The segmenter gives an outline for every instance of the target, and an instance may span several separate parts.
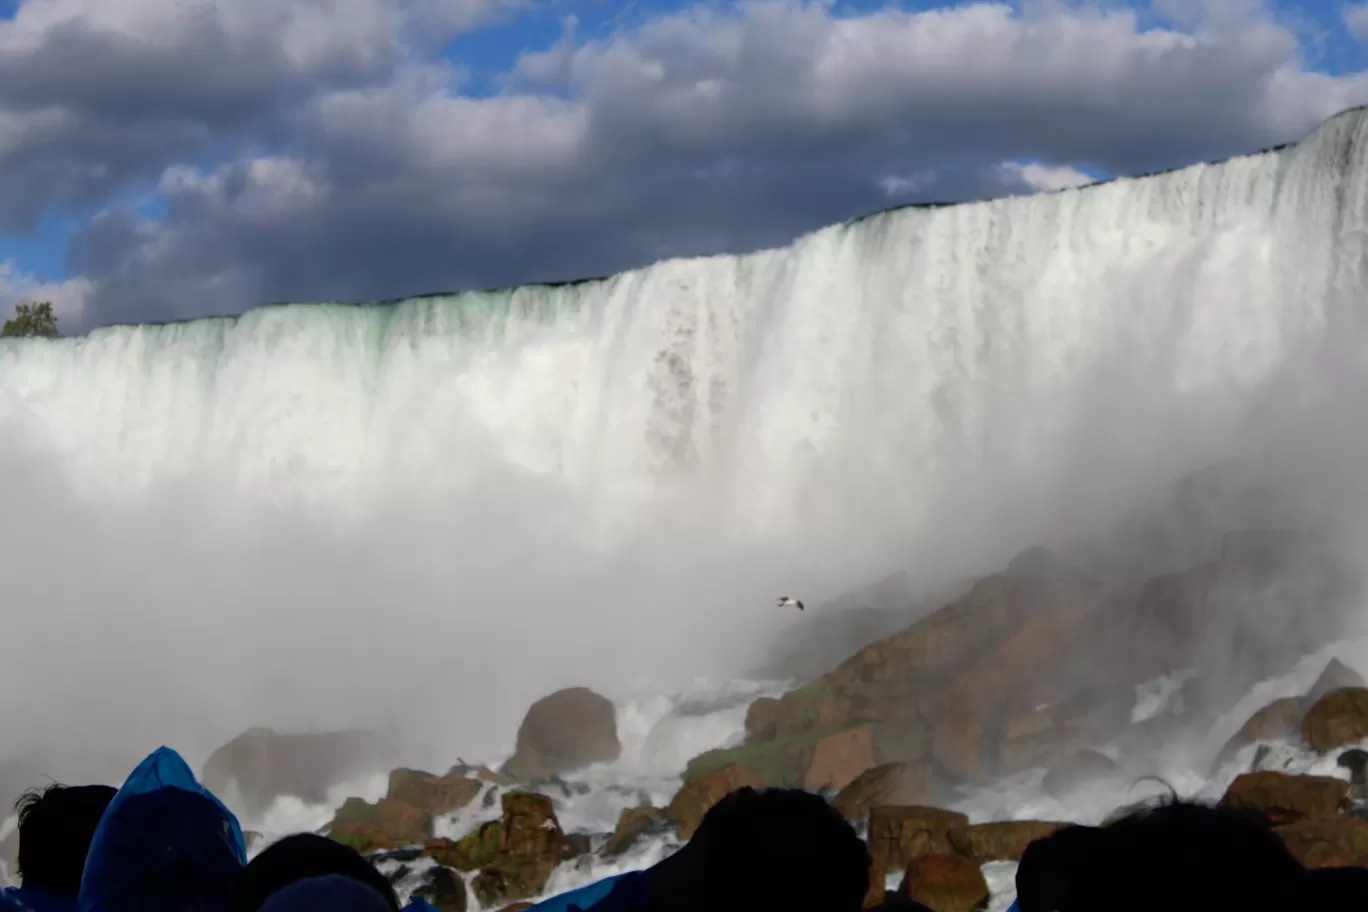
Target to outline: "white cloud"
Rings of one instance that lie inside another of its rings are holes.
[[[462,67],[439,58],[434,40],[506,8],[494,0],[406,5],[390,0],[196,2],[206,18],[153,27],[172,0],[25,0],[8,41],[20,41],[29,63],[66,59],[56,11],[81,25],[91,66],[43,70],[22,86],[0,78],[0,221],[18,222],[56,200],[104,199],[135,178],[160,182],[170,202],[168,222],[156,227],[115,211],[84,233],[75,258],[98,285],[90,305],[97,319],[184,316],[282,299],[372,296],[595,274],[659,257],[750,248],[931,190],[939,200],[1087,182],[1068,162],[1086,161],[1122,173],[1229,155],[1297,138],[1328,115],[1368,99],[1365,75],[1332,76],[1306,69],[1297,33],[1253,0],[1170,3],[1170,24],[1157,26],[1129,10],[1039,2],[846,13],[829,3],[781,0],[685,9],[586,41],[570,20],[556,45],[523,56],[495,94],[470,94]],[[59,119],[40,127],[21,93],[39,93]],[[127,120],[95,116],[101,100],[128,107]],[[217,163],[188,165],[211,147],[227,152]],[[320,7],[339,14],[310,28]]]
[[[1044,192],[1055,191],[1083,186],[1095,182],[1091,176],[1075,168],[1067,166],[1050,166],[1035,162],[1004,162],[996,166],[996,170],[1005,183],[1022,185],[1032,192]]]
[[[937,174],[931,170],[926,170],[907,176],[889,176],[882,179],[878,184],[886,196],[892,198],[916,194],[936,184],[938,179]]]
[[[1344,5],[1341,12],[1344,24],[1352,37],[1361,42],[1368,42],[1368,3],[1349,3]]]

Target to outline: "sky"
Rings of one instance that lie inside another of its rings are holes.
[[[1368,3],[1201,0],[975,3],[768,0],[690,3],[660,0],[0,0],[0,313],[23,300],[53,300],[65,330],[233,313],[274,301],[386,299],[425,293],[597,276],[671,257],[739,252],[780,244],[822,226],[901,203],[966,200],[1052,189],[1238,154],[1297,139],[1336,111],[1368,101]]]

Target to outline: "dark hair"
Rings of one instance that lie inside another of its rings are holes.
[[[1135,812],[1105,827],[1070,827],[1029,846],[1017,871],[1018,897],[1021,912],[1069,912],[1098,909],[1120,912],[1182,912],[1226,908],[1250,912],[1278,912],[1299,906],[1295,901],[1305,884],[1305,869],[1290,853],[1280,838],[1258,817],[1239,810],[1178,801]]]
[[[117,792],[115,788],[99,785],[69,787],[55,783],[42,790],[30,790],[22,795],[14,807],[18,815],[19,847],[17,865],[24,887],[42,889],[55,893],[74,896],[78,894],[86,860],[95,831],[107,807]]]
[[[723,912],[758,912],[771,909],[793,912],[859,912],[868,888],[870,856],[864,843],[838,811],[819,795],[792,789],[756,790],[746,787],[726,795],[707,812],[689,845],[702,848],[704,870],[702,889],[708,908]]]
[[[399,903],[392,885],[373,865],[352,848],[316,834],[304,833],[287,837],[271,845],[247,865],[231,896],[228,912],[257,912],[272,894],[298,881],[331,875],[338,875],[358,881],[376,890],[395,912],[399,911]]]

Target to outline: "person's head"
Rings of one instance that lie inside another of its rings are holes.
[[[399,903],[391,884],[374,866],[352,848],[315,834],[305,833],[284,838],[267,848],[249,863],[234,890],[230,901],[229,912],[258,912],[270,897],[292,884],[309,879],[338,875],[366,885],[378,893],[392,912],[399,912]]]
[[[298,880],[285,886],[268,897],[261,907],[261,912],[388,912],[392,907],[390,901],[370,885],[342,875],[328,875]]]
[[[17,802],[15,808],[18,815],[19,848],[17,866],[24,887],[41,889],[60,894],[74,896],[79,892],[81,877],[94,833],[106,809],[116,793],[116,788],[99,785],[70,787],[54,784],[44,789],[27,791]]]
[[[1072,827],[1031,845],[1023,856],[1017,875],[1020,912],[1079,912],[1101,908],[1123,912],[1148,912],[1160,908],[1177,912],[1230,908],[1250,912],[1284,912],[1303,888],[1305,870],[1263,820],[1238,810],[1172,801],[1154,808],[1140,810],[1102,828]]]
[[[859,912],[867,890],[870,861],[869,851],[847,821],[820,796],[799,790],[742,788],[724,797],[708,811],[690,842],[678,853],[647,874],[657,882],[651,889],[653,907],[666,894],[682,898],[672,904],[663,899],[666,908],[709,910],[713,912],[809,912]]]

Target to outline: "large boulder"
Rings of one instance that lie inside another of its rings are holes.
[[[326,803],[328,789],[356,777],[387,768],[394,752],[388,741],[375,732],[347,731],[319,733],[280,733],[268,728],[257,727],[249,730],[216,750],[205,763],[201,773],[202,784],[240,814],[259,817],[278,797],[293,796],[312,804]]]
[[[1318,753],[1325,754],[1338,749],[1353,745],[1368,738],[1368,689],[1358,688],[1347,688],[1331,691],[1323,696],[1308,710],[1302,722],[1301,732],[1304,743]]]
[[[698,777],[686,782],[676,794],[664,811],[664,817],[675,825],[677,836],[682,841],[687,841],[691,837],[706,814],[718,801],[732,792],[745,787],[763,788],[764,784],[745,768],[737,764]]]
[[[1306,711],[1305,701],[1297,696],[1274,701],[1256,712],[1226,744],[1218,754],[1213,764],[1213,769],[1217,769],[1229,762],[1245,747],[1262,742],[1299,739],[1301,723]]]
[[[357,798],[349,798],[340,808],[327,828],[329,837],[363,853],[395,849],[424,843],[431,835],[432,817],[422,810],[407,803],[389,798],[384,798],[374,805]]]
[[[611,701],[587,688],[577,687],[559,691],[537,701],[529,709],[518,731],[515,753],[503,768],[505,774],[521,782],[538,782],[597,763],[616,760],[621,751],[616,726],[616,710]]]
[[[1004,821],[951,829],[947,834],[947,839],[955,851],[980,865],[992,862],[1019,862],[1027,846],[1036,841],[1048,837],[1068,825],[1063,823],[1032,821]]]
[[[1031,551],[1003,573],[978,581],[963,595],[904,630],[869,644],[820,678],[775,700],[756,701],[748,714],[745,746],[703,755],[690,764],[687,778],[733,764],[743,765],[766,784],[814,788],[840,788],[875,765],[922,762],[933,754],[940,773],[960,782],[997,772],[1001,755],[1000,740],[1015,698],[1035,685],[1059,664],[1060,655],[1086,656],[1086,651],[1071,648],[1085,633],[1084,620],[1111,599],[1107,588],[1073,571],[1047,552]]]
[[[1259,813],[1275,826],[1336,817],[1346,806],[1350,783],[1335,778],[1316,776],[1300,776],[1268,771],[1244,774],[1234,780],[1221,801],[1221,806]]]
[[[1309,868],[1368,867],[1368,821],[1347,817],[1309,820],[1281,827],[1276,831],[1293,855],[1304,865]]]
[[[839,792],[833,800],[833,804],[849,821],[857,821],[865,817],[873,807],[881,805],[933,806],[944,797],[948,789],[935,775],[928,763],[892,763],[878,766],[864,772]]]
[[[985,908],[990,897],[990,890],[980,866],[968,858],[953,854],[931,854],[917,857],[909,861],[905,868],[903,881],[898,894],[908,899],[940,912],[977,912]]]
[[[394,770],[390,773],[387,797],[419,808],[434,817],[459,811],[469,805],[483,790],[484,784],[481,780],[468,776],[465,768],[457,767],[444,776],[439,777],[425,772],[407,769]]]
[[[614,858],[623,854],[635,845],[639,839],[668,825],[664,814],[661,810],[649,805],[623,809],[620,813],[617,826],[604,845],[601,853],[604,858]]]
[[[871,858],[869,891],[866,898],[867,906],[882,899],[888,872],[904,869],[911,861],[924,855],[951,854],[955,851],[947,836],[952,829],[968,827],[968,818],[965,814],[929,807],[899,806],[881,806],[871,809],[867,833],[867,842]]]
[[[742,766],[760,782],[768,786],[800,788],[811,790],[842,789],[871,768],[896,761],[915,761],[925,756],[928,744],[924,728],[915,718],[871,724],[823,725],[765,741],[752,741],[735,748],[710,750],[692,759],[687,766],[683,777],[687,781],[732,765]]]
[[[502,794],[502,815],[500,820],[485,823],[459,841],[433,840],[426,845],[425,853],[440,865],[463,872],[477,872],[469,884],[483,908],[496,907],[509,901],[530,898],[541,893],[555,868],[566,856],[566,838],[555,815],[551,799],[541,794],[513,791]]]

